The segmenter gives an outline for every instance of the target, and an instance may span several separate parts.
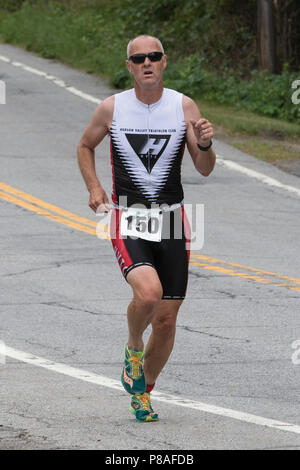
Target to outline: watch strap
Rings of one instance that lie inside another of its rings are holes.
[[[212,140],[210,140],[210,144],[208,146],[204,147],[197,143],[198,148],[202,151],[208,151],[209,149],[212,145]]]

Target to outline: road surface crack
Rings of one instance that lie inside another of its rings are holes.
[[[244,343],[249,343],[252,342],[248,339],[244,338],[240,338],[228,337],[214,334],[203,331],[198,330],[185,325],[177,325],[178,328],[181,328],[187,331],[200,334],[206,335],[210,337],[226,340],[236,341]]]

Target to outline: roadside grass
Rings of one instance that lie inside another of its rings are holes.
[[[300,159],[300,140],[297,147],[293,147],[290,143],[282,142],[277,143],[269,140],[265,141],[260,138],[255,138],[249,137],[245,139],[236,136],[230,144],[236,147],[240,150],[246,153],[254,156],[262,160],[272,163],[287,159]]]
[[[231,107],[201,100],[197,100],[198,105],[202,115],[214,124],[216,137],[237,148],[244,152],[254,156],[265,161],[274,162],[281,159],[300,159],[300,125],[287,122],[282,120],[264,117],[254,113],[237,110]]]
[[[116,17],[112,23],[109,2],[104,1],[102,10],[96,7],[85,8],[79,4],[72,10],[63,5],[56,2],[43,4],[42,2],[35,7],[28,3],[24,4],[22,9],[13,14],[0,10],[0,41],[20,46],[29,51],[33,51],[45,58],[59,60],[67,64],[93,74],[104,75],[111,79],[124,63],[125,57],[121,49],[124,44],[124,23]]]

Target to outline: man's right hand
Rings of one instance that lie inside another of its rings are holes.
[[[110,205],[109,200],[103,188],[99,185],[99,186],[92,188],[90,191],[89,207],[96,213],[97,212],[109,212],[110,208]]]

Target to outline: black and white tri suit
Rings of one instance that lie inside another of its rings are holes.
[[[111,238],[113,247],[124,277],[134,268],[141,265],[150,265],[156,269],[162,285],[164,299],[181,299],[185,297],[188,275],[190,230],[183,204],[183,190],[181,182],[181,166],[186,140],[186,126],[182,104],[182,94],[164,87],[161,99],[153,104],[147,105],[137,99],[134,88],[115,95],[113,119],[110,131],[111,142],[112,190],[112,200],[115,206],[111,221]],[[167,210],[163,210],[163,235],[160,243],[138,238],[122,237],[120,231],[120,216],[124,208],[140,204],[147,208],[168,206]],[[178,223],[181,224],[182,237],[175,236]],[[166,224],[171,222],[170,229],[165,231]],[[171,236],[164,237],[167,232]]]

